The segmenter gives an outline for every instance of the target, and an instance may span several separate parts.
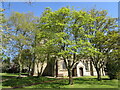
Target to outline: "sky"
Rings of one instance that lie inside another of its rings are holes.
[[[73,7],[77,10],[83,9],[88,10],[93,9],[91,8],[95,8],[99,10],[107,10],[108,12],[108,16],[114,17],[118,17],[118,2],[34,2],[31,4],[30,4],[23,2],[9,2],[11,3],[7,2],[4,2],[3,7],[4,8],[6,9],[4,13],[7,15],[5,16],[9,16],[13,10],[14,11],[15,11],[23,13],[23,12],[25,13],[29,12],[33,12],[35,16],[40,16],[40,15],[44,10],[47,6],[48,7],[52,8],[53,11],[56,10],[60,9],[59,8],[68,6]]]

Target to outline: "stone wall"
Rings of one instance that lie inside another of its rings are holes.
[[[77,77],[84,76],[91,76],[90,69],[90,63],[88,59],[87,62],[88,60],[88,69],[87,71],[85,66],[86,60],[82,60],[73,68],[77,68],[75,69],[76,71],[77,76],[76,74]],[[53,62],[44,63],[43,71],[41,72],[43,72],[43,76],[56,76],[56,62],[55,61]],[[57,70],[58,74],[58,77],[63,77],[68,76],[68,72],[66,68],[65,69],[64,61],[62,60],[58,60],[57,64],[58,63],[57,67],[58,65],[58,72]],[[97,74],[96,69],[95,69],[93,64],[92,63],[93,71],[93,75],[96,76]],[[35,74],[33,75],[37,75],[37,65],[35,65]],[[104,71],[101,71],[104,72],[100,74],[102,75],[105,75]],[[41,68],[41,65],[40,67],[41,64],[39,64],[39,68]]]

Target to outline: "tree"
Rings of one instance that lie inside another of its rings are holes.
[[[47,9],[43,12],[43,14],[40,19],[40,26],[39,26],[41,30],[44,30],[44,32],[52,35],[50,39],[47,43],[49,43],[49,45],[53,45],[58,48],[57,53],[57,55],[60,55],[63,59],[65,63],[66,67],[68,71],[69,80],[69,84],[73,84],[72,75],[72,70],[77,62],[81,59],[83,59],[82,57],[89,53],[89,51],[93,50],[94,52],[94,48],[92,48],[92,46],[86,38],[88,35],[86,37],[85,30],[83,27],[83,25],[86,25],[87,23],[91,24],[92,20],[87,12],[81,10],[79,11],[73,10],[69,8],[64,7],[56,11],[52,12],[53,11],[49,8],[45,8]]]
[[[47,63],[47,57],[46,59],[47,55],[47,50],[45,44],[45,40],[43,39],[43,35],[45,39],[45,37],[44,34],[42,32],[39,32],[36,37],[36,47],[35,47],[36,61],[35,62],[37,66],[38,77],[42,76],[43,66],[46,61]],[[42,33],[42,35],[40,34]]]
[[[118,57],[119,51],[118,53],[117,50],[113,51],[110,53],[108,59],[107,57],[108,61],[106,65],[106,69],[108,70],[106,70],[108,75],[110,79],[118,79],[119,74],[120,70],[119,65],[119,55]],[[116,54],[116,55],[115,56],[115,54]]]
[[[107,41],[107,44],[111,43],[113,44],[110,46],[111,48],[108,53],[107,56],[107,62],[106,67],[107,71],[106,69],[108,76],[111,78],[109,79],[114,79],[118,78],[120,70],[119,65],[119,60],[120,56],[119,58],[120,51],[119,40],[119,33],[116,31],[110,31],[108,37],[109,39],[109,43]]]
[[[11,27],[12,25],[12,27],[14,30],[11,29],[9,32],[11,36],[10,40],[11,39],[13,49],[17,50],[16,52],[20,53],[18,55],[18,62],[20,69],[20,75],[22,71],[22,61],[21,63],[22,57],[22,50],[24,50],[26,48],[30,48],[32,39],[31,36],[31,32],[34,28],[34,26],[33,22],[34,18],[32,13],[22,14],[17,12],[13,12],[9,19],[9,22],[8,22]]]
[[[93,9],[88,12],[93,19],[93,23],[91,25],[87,24],[85,26],[86,34],[90,35],[94,35],[93,36],[92,38],[88,38],[90,43],[91,43],[94,48],[97,48],[94,50],[98,52],[99,53],[94,52],[93,51],[91,55],[89,55],[95,67],[97,72],[98,80],[101,80],[101,70],[104,66],[105,68],[105,66],[107,62],[107,56],[105,56],[109,54],[108,53],[113,49],[111,48],[116,42],[117,41],[112,41],[112,42],[110,41],[114,39],[114,37],[109,37],[109,32],[112,31],[117,31],[116,26],[117,28],[117,22],[116,24],[117,19],[116,18],[112,18],[107,16],[107,11],[104,10],[100,11]]]
[[[21,53],[22,61],[22,67],[23,65],[22,69],[22,71],[25,66],[28,70],[26,71],[28,71],[28,75],[32,74],[31,73],[31,70],[30,72],[32,65],[32,54],[30,50],[31,49],[24,49],[24,51],[23,49]]]
[[[7,21],[3,12],[4,12],[4,9],[0,8],[0,30],[1,28],[0,33],[0,39],[1,45],[0,46],[2,49],[0,53],[1,57],[1,63],[2,65],[1,66],[3,67],[0,67],[2,71],[3,69],[2,73],[3,72],[7,71],[10,66],[10,59],[9,55],[7,55],[8,50],[7,52],[6,48],[7,50],[7,43],[9,39],[10,36],[9,35],[5,35],[5,30],[7,32],[9,29],[6,23]]]
[[[51,44],[51,39],[54,37],[52,35],[54,34],[51,35],[52,32],[47,33],[44,29],[45,28],[40,28],[37,30],[36,37],[36,42],[35,40],[36,44],[35,49],[36,61],[35,62],[37,66],[38,76],[38,77],[42,75],[43,67],[44,63],[48,63],[54,61],[52,60],[50,59],[57,56],[57,54],[56,53],[58,49],[57,49],[55,45],[51,45],[54,43]],[[40,24],[38,24],[38,27],[43,26]],[[41,19],[40,22],[41,24]]]

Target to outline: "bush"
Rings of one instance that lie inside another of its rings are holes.
[[[19,73],[19,67],[18,66],[14,64],[15,65],[11,65],[7,66],[7,65],[3,67],[2,68],[2,73]]]
[[[106,67],[107,73],[110,79],[118,79],[119,68],[118,63],[114,61],[115,62],[108,62],[106,65]]]

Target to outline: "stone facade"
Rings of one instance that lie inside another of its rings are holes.
[[[42,72],[44,73],[41,75],[46,76],[54,76],[52,77],[56,76],[60,77],[64,77],[68,76],[68,72],[65,66],[65,64],[63,60],[58,60],[57,62],[53,61],[55,62],[48,62],[44,64],[44,67]],[[97,74],[96,70],[93,65],[94,64],[91,64],[89,60],[80,60],[79,63],[77,63],[73,69],[73,72],[72,70],[73,77],[76,76],[74,77],[87,76],[96,76]],[[35,64],[35,71],[34,75],[37,75],[37,67]],[[101,75],[105,75],[105,72],[104,71],[100,71],[102,72]]]

